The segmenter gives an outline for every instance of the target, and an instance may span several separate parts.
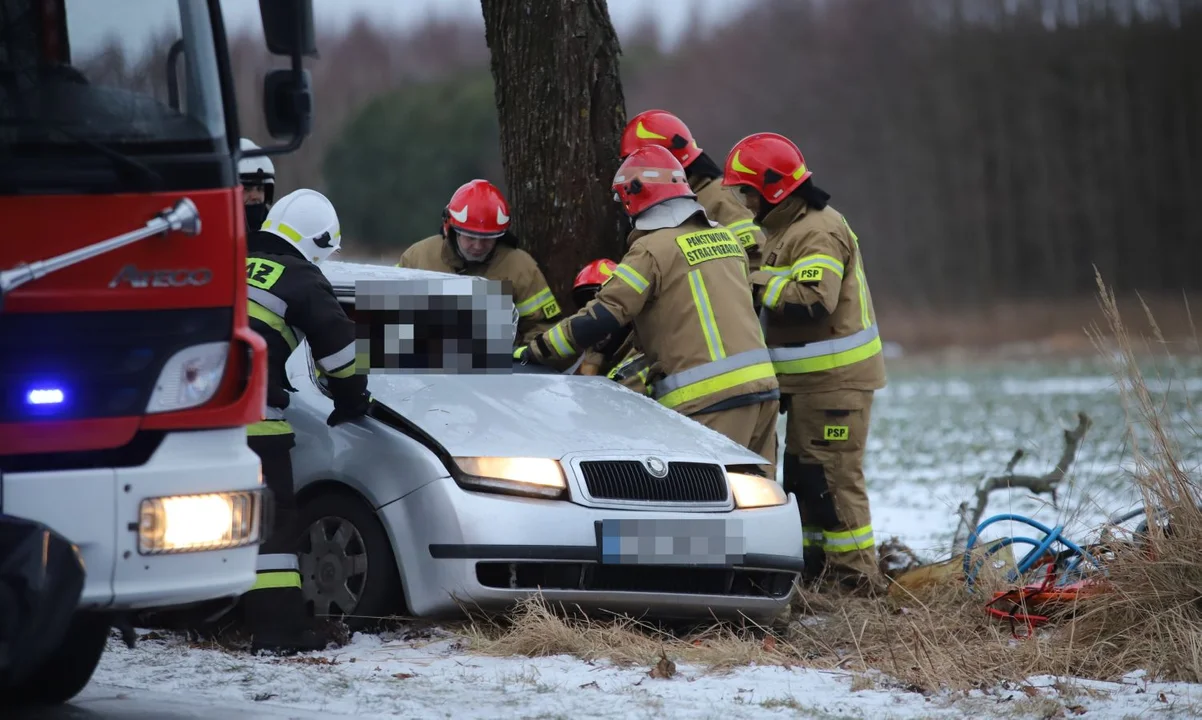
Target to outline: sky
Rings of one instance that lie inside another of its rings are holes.
[[[66,0],[66,6],[73,53],[78,57],[100,47],[108,35],[119,36],[128,51],[138,51],[156,29],[167,23],[178,29],[178,3],[172,0]],[[460,17],[484,31],[479,0],[313,0],[315,20],[319,27],[334,30],[346,27],[359,15],[364,15],[375,25],[409,26],[422,23],[427,17],[448,18]],[[625,32],[644,17],[653,17],[663,40],[672,45],[686,26],[691,13],[698,15],[707,25],[739,14],[748,4],[749,0],[608,0],[610,15],[619,33]],[[257,0],[220,0],[228,31],[232,33],[240,30],[261,27]]]

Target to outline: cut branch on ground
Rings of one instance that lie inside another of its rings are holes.
[[[1064,449],[1054,468],[1042,476],[1015,474],[1014,469],[1025,454],[1021,448],[1016,450],[1002,475],[986,478],[975,493],[975,504],[970,512],[967,500],[958,507],[959,524],[953,538],[953,557],[965,551],[968,538],[981,522],[990,496],[994,491],[1003,489],[1024,488],[1037,495],[1050,495],[1054,506],[1057,501],[1057,492],[1075,458],[1081,443],[1092,422],[1086,413],[1079,411],[1077,427],[1064,431]]]

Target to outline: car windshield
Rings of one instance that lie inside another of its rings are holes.
[[[213,152],[219,142],[226,144],[221,80],[208,0],[5,0],[0,3],[0,158],[19,162],[34,159],[120,163],[121,159],[165,153]],[[7,184],[15,181],[8,173],[0,172]]]

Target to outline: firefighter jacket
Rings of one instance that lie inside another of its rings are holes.
[[[655,400],[686,415],[723,410],[779,398],[778,385],[753,306],[747,278],[746,255],[730,230],[710,225],[700,204],[680,197],[687,211],[670,226],[649,227],[639,221],[629,237],[629,250],[611,276],[585,308],[534,339],[531,349],[539,359],[568,358],[593,345],[631,323],[639,345],[658,374],[650,379]]]
[[[287,392],[296,390],[287,381],[285,363],[302,340],[307,340],[318,370],[325,376],[337,412],[355,415],[367,411],[367,375],[356,373],[356,327],[339,302],[328,280],[318,267],[304,258],[291,243],[270,233],[258,231],[248,236],[247,270],[249,326],[265,339],[268,349],[268,382],[264,420],[281,420],[290,400]],[[280,432],[291,432],[282,425],[277,423]]]
[[[690,178],[690,186],[697,195],[698,202],[704,207],[709,218],[728,228],[739,240],[748,256],[750,270],[754,272],[759,269],[762,263],[762,250],[765,240],[762,229],[756,224],[753,213],[742,203],[733,189],[722,185],[720,178]]]
[[[751,275],[754,295],[761,306],[760,315],[782,393],[822,393],[852,390],[870,391],[885,387],[886,377],[880,337],[857,237],[844,217],[830,206],[819,210],[808,207],[803,199],[794,196],[786,199],[766,214],[761,223],[767,237],[762,268]]]
[[[550,328],[554,320],[562,315],[560,307],[536,261],[530,254],[505,242],[505,239],[498,240],[494,252],[485,262],[467,264],[441,235],[435,235],[413,244],[403,253],[397,265],[399,267],[475,276],[508,283],[519,317],[515,346],[526,344],[536,335]]]

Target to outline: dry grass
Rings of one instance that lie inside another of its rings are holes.
[[[560,612],[536,596],[502,619],[477,618],[460,630],[475,651],[495,655],[549,656],[562,654],[661,669],[674,660],[716,671],[752,663],[839,669],[859,675],[876,669],[912,690],[991,688],[1004,681],[1021,683],[1035,674],[1113,680],[1137,668],[1164,680],[1202,681],[1202,521],[1197,478],[1181,464],[1169,414],[1149,391],[1135,358],[1148,356],[1135,345],[1114,299],[1099,278],[1100,306],[1110,333],[1090,332],[1098,350],[1111,359],[1122,388],[1121,401],[1132,428],[1131,449],[1139,464],[1134,477],[1149,507],[1164,507],[1170,519],[1171,532],[1153,522],[1145,537],[1115,542],[1106,558],[1108,592],[1079,599],[1074,606],[1028,638],[1015,639],[1010,625],[986,615],[982,606],[994,590],[1006,588],[1000,576],[983,571],[973,594],[956,581],[875,600],[828,597],[800,590],[792,621],[783,628],[718,624],[699,630],[676,632],[627,618],[592,618]],[[1149,310],[1146,319],[1160,348],[1167,346]]]

